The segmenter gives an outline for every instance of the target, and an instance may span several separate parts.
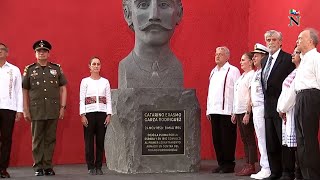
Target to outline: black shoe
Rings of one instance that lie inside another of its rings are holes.
[[[8,172],[7,173],[6,169],[0,171],[1,178],[10,178],[10,176]]]
[[[283,172],[281,178],[280,176],[280,180],[294,180],[294,176],[295,178],[293,171],[292,173],[288,172]]]
[[[297,176],[293,179],[296,180],[303,180],[303,176]]]
[[[99,175],[103,175],[103,170],[102,172],[101,168],[97,168],[99,169],[96,169],[96,174]]]
[[[265,180],[278,180],[281,176],[280,175],[272,174],[267,178],[262,179]]]
[[[96,170],[94,169],[89,169],[88,172],[89,175],[96,175]]]
[[[294,180],[294,177],[286,176],[281,176],[279,180]]]
[[[211,173],[219,173],[219,172],[222,168],[223,167],[219,166],[211,171],[213,172]]]
[[[295,179],[293,180],[303,180],[303,177],[295,177]]]
[[[43,176],[44,174],[43,169],[37,169],[35,172],[35,176]]]
[[[223,167],[219,172],[220,174],[229,173],[234,173],[234,167]]]
[[[44,170],[44,174],[47,176],[54,176],[55,174],[54,170],[51,168],[46,169]]]

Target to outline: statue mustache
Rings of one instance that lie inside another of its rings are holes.
[[[144,24],[140,26],[139,25],[139,30],[144,31],[145,31],[151,28],[160,28],[164,30],[169,31],[173,29],[171,26],[159,23],[147,22],[149,23]]]

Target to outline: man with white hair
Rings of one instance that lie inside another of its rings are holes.
[[[313,29],[306,29],[299,34],[297,42],[297,46],[300,51],[301,62],[296,74],[295,83],[295,89],[297,93],[295,111],[295,120],[297,140],[297,150],[298,160],[301,170],[304,179],[311,179],[313,180],[320,179],[320,156],[318,136],[319,127],[320,103],[320,54],[315,47],[318,45],[319,39],[317,31]]]
[[[240,71],[236,67],[231,65],[228,61],[230,57],[230,52],[227,47],[223,46],[224,47],[217,47],[216,50],[215,57],[216,67],[211,71],[209,79],[209,85],[207,101],[207,109],[206,113],[207,117],[211,122],[212,128],[212,137],[213,143],[215,150],[218,163],[218,168],[211,171],[214,173],[234,173],[235,162],[236,132],[236,124],[231,123],[231,116],[233,103],[234,91],[234,85],[236,81],[240,76]]]
[[[294,157],[294,152],[290,151],[290,149],[286,147],[282,147],[282,120],[279,116],[277,109],[277,102],[282,90],[282,83],[287,76],[295,69],[295,65],[291,61],[291,55],[281,49],[282,43],[282,36],[281,32],[274,30],[269,30],[264,34],[266,45],[270,50],[269,56],[262,61],[262,74],[261,78],[262,86],[264,94],[265,119],[266,135],[266,144],[268,157],[271,173],[270,177],[266,179],[279,179],[280,177],[283,179],[291,179],[294,175],[294,167],[288,166],[293,163],[285,163],[291,160],[289,157]],[[283,153],[286,156],[282,156]]]

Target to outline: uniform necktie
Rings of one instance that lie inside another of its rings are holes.
[[[267,89],[267,82],[269,75],[270,69],[271,71],[271,66],[273,57],[271,55],[269,58],[263,74],[263,81],[265,89]]]

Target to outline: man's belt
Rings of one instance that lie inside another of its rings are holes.
[[[310,91],[310,92],[315,91],[320,91],[320,90],[316,88],[312,88],[310,89],[304,89],[296,91],[296,95],[297,94]]]

